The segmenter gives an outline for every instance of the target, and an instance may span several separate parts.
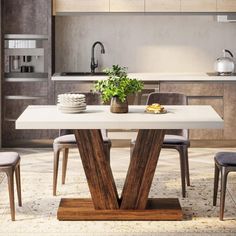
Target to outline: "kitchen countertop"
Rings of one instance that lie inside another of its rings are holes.
[[[194,74],[186,73],[169,73],[171,74],[165,73],[129,73],[128,75],[132,78],[136,78],[141,80],[145,82],[146,81],[173,81],[186,82],[190,81],[197,82],[209,82],[213,81],[218,82],[236,82],[236,76],[210,76],[206,74],[208,73],[198,73]],[[76,81],[91,82],[99,80],[102,80],[107,78],[107,76],[61,76],[60,73],[57,73],[52,76],[52,80],[55,81]]]

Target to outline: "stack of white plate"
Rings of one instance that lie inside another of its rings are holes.
[[[58,97],[58,103],[57,105],[59,110],[63,113],[79,113],[85,110],[86,110],[86,98],[84,94],[72,94],[67,93],[69,94],[59,94]]]

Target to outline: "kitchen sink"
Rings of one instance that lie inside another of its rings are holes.
[[[97,72],[93,73],[89,72],[63,72],[62,71],[61,76],[106,76],[106,73],[104,72]]]

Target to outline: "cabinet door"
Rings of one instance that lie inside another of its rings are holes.
[[[55,4],[54,4],[56,8],[55,12],[57,13],[74,12],[109,12],[109,0],[56,0]]]
[[[91,91],[94,87],[93,83],[88,82],[84,83],[74,82],[55,82],[55,90],[54,88],[55,96],[55,103],[57,103],[57,97],[59,94],[68,93],[80,93],[87,92]]]
[[[113,12],[144,12],[144,0],[110,0],[110,11]]]
[[[160,92],[170,92],[183,93],[188,97],[188,101],[189,105],[211,105],[222,118],[224,117],[224,99],[223,101],[224,93],[224,85],[221,83],[200,83],[194,82],[190,83],[180,82],[160,82]],[[217,130],[213,129],[213,130],[208,129],[202,130],[194,129],[196,130],[190,130],[189,135],[191,140],[223,140],[223,130]]]
[[[224,104],[223,97],[217,97],[211,96],[213,97],[203,97],[205,96],[199,97],[190,97],[192,96],[188,97],[188,104],[191,105],[211,105],[219,115],[223,118],[224,118]],[[189,138],[192,140],[222,140],[223,138],[223,134],[224,130],[222,129],[193,129],[195,130],[190,130],[189,134]]]
[[[236,12],[236,0],[217,0],[217,11],[220,12]]]
[[[217,8],[217,0],[181,0],[181,11],[184,12],[216,12]]]
[[[181,5],[180,0],[146,0],[145,3],[145,11],[148,12],[180,12],[181,8]]]
[[[225,103],[224,110],[224,138],[227,140],[234,139],[235,141],[236,137],[236,94],[236,85],[232,83],[226,83],[224,86],[224,105]]]

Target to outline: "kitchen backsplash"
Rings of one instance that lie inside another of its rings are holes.
[[[217,23],[216,16],[210,15],[195,15],[151,14],[83,14],[76,16],[60,16],[56,17],[56,72],[69,71],[90,71],[90,66],[91,50],[92,44],[96,41],[101,41],[104,45],[107,53],[101,56],[99,46],[96,51],[100,66],[99,70],[114,64],[119,64],[128,67],[130,72],[143,72],[180,73],[185,72],[189,73],[213,71],[213,65],[216,58],[221,56],[224,48],[230,49],[236,55],[236,23]]]

